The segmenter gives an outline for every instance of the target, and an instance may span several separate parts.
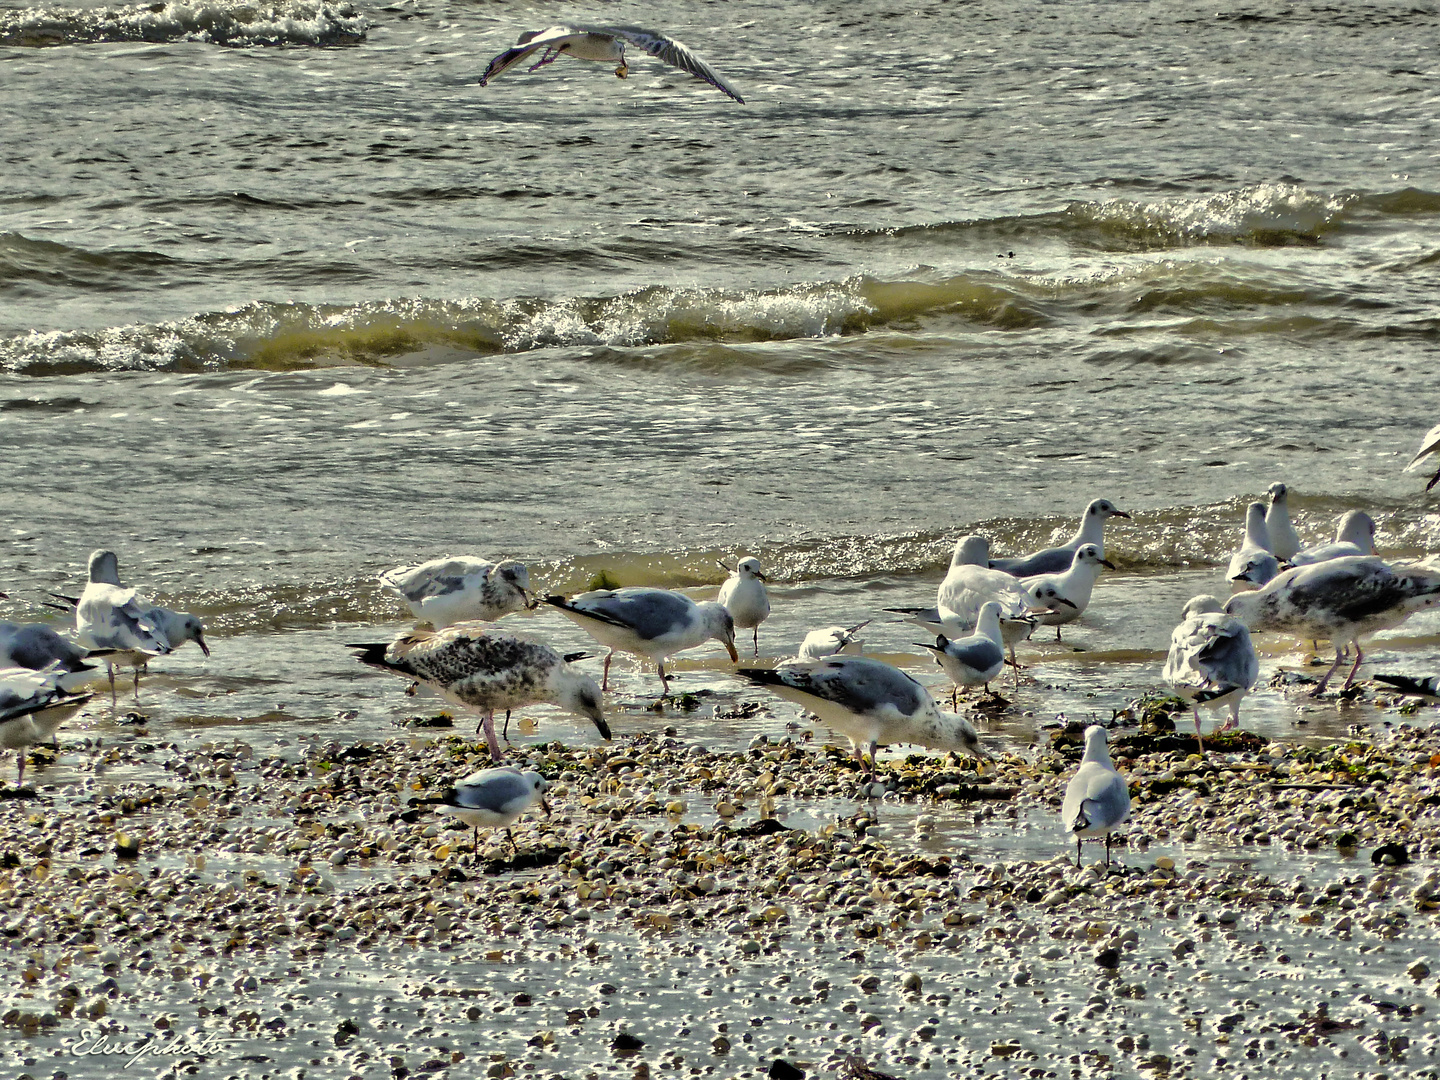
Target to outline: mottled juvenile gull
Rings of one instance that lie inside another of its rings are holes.
[[[61,675],[59,668],[43,671],[12,667],[0,670],[0,748],[17,750],[17,788],[22,786],[26,751],[33,745],[53,738],[60,725],[91,698],[91,694],[70,694],[59,686]]]
[[[961,716],[942,713],[925,687],[905,672],[877,659],[863,656],[839,655],[816,661],[783,665],[774,669],[738,669],[737,674],[810,711],[850,739],[858,759],[864,760],[863,748],[868,747],[873,779],[877,746],[905,742],[942,750],[956,750],[981,760],[991,757],[980,745],[975,728]]]
[[[625,651],[656,662],[663,692],[656,705],[669,698],[669,681],[663,661],[674,653],[698,646],[713,638],[724,645],[733,663],[739,661],[734,642],[734,622],[726,607],[714,601],[697,603],[681,593],[655,588],[633,587],[614,590],[595,590],[572,597],[550,596],[545,599],[610,650],[604,662],[602,689],[608,688],[608,673],[615,651]]]
[[[523,32],[516,45],[493,58],[479,80],[481,86],[538,52],[542,56],[526,70],[532,72],[563,56],[605,63],[616,63],[615,75],[623,80],[630,70],[625,57],[626,44],[632,45],[716,88],[743,105],[744,98],[714,70],[681,42],[653,31],[624,26],[606,27],[575,25],[556,25],[544,30]]]
[[[506,766],[480,770],[466,777],[439,797],[418,798],[411,801],[418,805],[436,805],[440,813],[450,814],[473,827],[475,848],[478,852],[478,828],[505,828],[513,851],[514,845],[508,829],[524,812],[537,803],[548,817],[551,810],[543,797],[550,784],[540,773]]]
[[[754,633],[754,655],[758,657],[758,627],[770,614],[770,604],[765,585],[767,579],[757,559],[750,557],[741,560],[733,570],[722,562],[718,563],[732,575],[722,586],[718,595],[718,602],[730,612],[735,629],[752,629]]]
[[[1267,490],[1270,500],[1270,504],[1266,511],[1266,525],[1272,553],[1281,561],[1288,561],[1300,550],[1301,544],[1290,518],[1288,507],[1288,489],[1285,484],[1277,482],[1270,485]]]
[[[531,585],[527,567],[519,562],[508,560],[497,563],[469,556],[453,556],[413,566],[397,567],[380,575],[381,584],[405,601],[416,620],[428,622],[437,629],[459,622],[496,620],[508,613],[524,609],[531,601]]]
[[[1372,518],[1363,511],[1353,510],[1345,513],[1338,521],[1335,542],[1300,550],[1289,561],[1293,566],[1307,565],[1347,556],[1373,556],[1375,524]]]
[[[1113,517],[1130,518],[1129,514],[1118,509],[1107,499],[1097,499],[1089,503],[1081,518],[1076,532],[1066,544],[1041,550],[1020,558],[990,559],[988,565],[992,568],[1020,577],[1063,572],[1071,566],[1075,551],[1083,545],[1093,544],[1104,554],[1104,523]]]
[[[978,685],[988,685],[1003,669],[1005,653],[1000,624],[1001,605],[996,601],[989,601],[981,606],[974,633],[953,639],[939,634],[934,645],[915,643],[934,652],[937,663],[953,682],[952,709],[958,705],[958,692],[960,688]]]
[[[107,652],[106,661],[113,701],[115,697],[115,666],[123,664],[134,668],[134,686],[137,697],[140,673],[150,659],[169,652],[171,647],[154,614],[155,608],[139,597],[136,590],[121,587],[118,574],[118,559],[112,551],[98,550],[91,554],[89,561],[89,580],[76,605],[76,643],[87,650]]]
[[[1021,579],[1021,584],[1026,587],[1037,601],[1056,599],[1062,602],[1036,617],[1041,624],[1056,626],[1056,641],[1061,640],[1060,626],[1079,618],[1090,602],[1095,582],[1102,568],[1114,569],[1114,565],[1105,559],[1097,545],[1087,544],[1075,550],[1071,567],[1063,573],[1038,575]]]
[[[93,655],[59,634],[49,626],[39,623],[20,625],[5,622],[0,624],[0,668],[16,667],[37,671],[49,669],[58,674],[58,684],[61,689],[71,691],[92,679],[100,669],[86,660]]]
[[[459,623],[437,631],[417,630],[403,634],[387,645],[371,643],[349,645],[362,663],[408,677],[432,688],[448,700],[484,711],[482,725],[493,760],[503,757],[494,730],[494,711],[545,702],[591,720],[603,738],[609,740],[612,735],[603,715],[601,691],[590,676],[571,666],[555,649],[528,637],[481,623]]]
[[[1244,540],[1240,548],[1231,558],[1226,575],[1233,588],[1259,588],[1274,578],[1280,569],[1278,560],[1270,549],[1270,541],[1266,524],[1266,507],[1263,503],[1253,502],[1247,508]]]
[[[1346,646],[1355,645],[1356,659],[1342,689],[1349,689],[1363,659],[1360,639],[1402,624],[1413,612],[1440,604],[1440,574],[1418,567],[1392,568],[1376,557],[1344,557],[1285,571],[1259,591],[1235,594],[1225,605],[1225,611],[1240,618],[1252,632],[1269,631],[1291,633],[1304,638],[1331,640],[1336,649],[1336,660],[1312,693],[1321,694],[1344,658]]]
[[[864,649],[858,635],[860,630],[869,624],[870,619],[850,627],[832,626],[809,632],[803,640],[797,658],[802,661],[816,660],[839,654],[860,655]]]
[[[1422,439],[1420,448],[1412,459],[1405,467],[1404,471],[1412,471],[1418,469],[1427,458],[1435,457],[1440,460],[1440,425],[1435,425]],[[1440,470],[1427,483],[1425,491],[1430,491],[1440,480]],[[1428,468],[1436,463],[1433,459],[1424,467]]]
[[[1221,601],[1211,595],[1199,595],[1188,601],[1182,610],[1182,621],[1172,633],[1170,649],[1161,676],[1179,696],[1192,703],[1195,728],[1203,755],[1199,713],[1201,706],[1215,711],[1228,706],[1230,715],[1219,730],[1238,728],[1240,703],[1254,685],[1259,675],[1259,661],[1247,627],[1237,618],[1226,613]]]
[[[1130,797],[1127,783],[1115,767],[1108,752],[1106,729],[1099,725],[1092,725],[1086,729],[1084,754],[1078,770],[1068,783],[1061,811],[1062,821],[1075,837],[1077,845],[1077,867],[1081,865],[1081,844],[1088,839],[1104,839],[1106,850],[1106,867],[1110,865],[1111,832],[1128,819],[1130,811]]]

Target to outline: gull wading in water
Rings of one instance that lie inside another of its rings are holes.
[[[494,711],[547,702],[592,721],[604,740],[612,735],[603,715],[601,690],[588,675],[575,668],[553,648],[519,634],[505,632],[483,623],[460,623],[435,631],[417,630],[402,635],[389,644],[350,644],[362,663],[410,678],[434,689],[448,700],[485,711],[481,724],[493,760],[503,757],[494,730]]]
[[[379,575],[381,583],[405,602],[416,619],[439,629],[459,622],[496,620],[508,613],[522,609],[532,604],[530,579],[526,565],[512,560],[497,563],[469,556],[441,558],[413,566],[398,567]]]
[[[1088,606],[1096,580],[1102,568],[1114,569],[1114,565],[1105,559],[1098,545],[1086,544],[1075,550],[1071,567],[1062,573],[1040,575],[1021,579],[1021,583],[1039,600],[1059,599],[1060,603],[1038,617],[1040,624],[1056,626],[1056,640],[1061,641],[1060,626],[1079,618]]]
[[[1270,547],[1270,540],[1266,523],[1266,507],[1263,503],[1253,502],[1247,508],[1244,540],[1239,550],[1232,557],[1227,568],[1227,579],[1234,589],[1252,589],[1262,587],[1280,572],[1279,562]]]
[[[1182,621],[1172,633],[1171,645],[1161,677],[1178,695],[1191,703],[1197,738],[1203,755],[1204,747],[1200,731],[1199,709],[1203,706],[1213,711],[1228,706],[1231,714],[1219,730],[1238,728],[1240,703],[1259,677],[1259,661],[1247,627],[1237,618],[1226,613],[1221,602],[1212,595],[1199,595],[1188,601],[1182,610]]]
[[[1081,844],[1088,839],[1104,839],[1106,847],[1106,867],[1110,865],[1111,832],[1129,818],[1131,802],[1127,784],[1112,762],[1108,751],[1106,729],[1099,725],[1092,725],[1086,729],[1084,754],[1079,768],[1068,784],[1061,811],[1062,821],[1075,837],[1077,845],[1077,868],[1081,863]]]
[[[1270,485],[1267,492],[1271,502],[1265,514],[1267,531],[1272,551],[1280,561],[1289,562],[1300,549],[1300,541],[1291,521],[1288,508],[1288,487],[1283,483],[1276,482]]]
[[[744,98],[714,70],[681,42],[658,33],[634,27],[603,27],[557,25],[541,31],[527,31],[521,34],[516,45],[492,59],[479,80],[481,86],[537,53],[542,55],[527,70],[532,72],[563,56],[606,63],[616,63],[615,76],[624,79],[630,71],[624,52],[628,43],[712,86],[743,105]]]
[[[1116,508],[1108,499],[1097,499],[1088,504],[1076,532],[1066,544],[1042,550],[1020,558],[988,559],[988,566],[1016,577],[1028,577],[1042,574],[1061,573],[1071,568],[1074,554],[1082,545],[1094,544],[1104,556],[1104,523],[1114,517],[1130,519],[1131,515]]]
[[[122,664],[134,667],[134,686],[137,696],[141,670],[152,657],[170,652],[171,646],[153,613],[155,609],[138,596],[136,590],[123,588],[119,582],[117,556],[111,551],[97,550],[89,557],[89,581],[76,604],[76,643],[88,650],[109,652],[105,658],[114,702],[115,696],[115,666]]]
[[[888,663],[866,656],[836,655],[819,661],[789,664],[773,669],[739,669],[736,674],[808,710],[849,738],[857,758],[863,760],[865,747],[869,749],[871,779],[875,773],[875,756],[878,746],[905,742],[941,750],[954,750],[983,761],[991,756],[981,747],[976,730],[963,716],[941,713],[928,690],[911,676]]]
[[[1373,556],[1375,524],[1372,518],[1363,511],[1353,510],[1345,513],[1338,521],[1335,542],[1297,551],[1289,561],[1294,566],[1307,565],[1347,556]]]
[[[770,614],[770,604],[765,586],[767,579],[758,560],[752,557],[742,558],[734,569],[719,561],[720,566],[731,574],[719,591],[717,600],[731,615],[736,629],[752,629],[754,634],[754,655],[758,658],[758,627]]]
[[[412,799],[412,805],[436,805],[440,812],[457,817],[475,830],[474,843],[478,852],[478,828],[505,828],[513,851],[515,847],[508,828],[532,806],[538,803],[548,818],[551,811],[543,796],[550,784],[539,772],[521,770],[507,765],[480,770],[466,777],[439,797]]]
[[[60,725],[93,696],[88,693],[72,695],[58,685],[63,674],[57,669],[41,671],[19,668],[0,669],[0,748],[17,750],[17,788],[22,786],[26,751],[33,745],[52,739]]]
[[[1005,653],[1000,624],[1000,602],[988,601],[980,607],[975,632],[953,640],[939,634],[935,644],[915,643],[934,653],[937,662],[953,683],[952,708],[958,707],[958,692],[961,687],[984,685],[989,690],[988,683],[1001,673],[1005,658]]]
[[[1334,559],[1285,571],[1258,591],[1234,594],[1225,605],[1225,611],[1243,621],[1251,632],[1270,631],[1289,633],[1305,638],[1330,640],[1336,648],[1336,660],[1311,694],[1321,694],[1345,657],[1346,646],[1355,645],[1356,658],[1341,690],[1349,690],[1363,658],[1359,639],[1402,624],[1413,612],[1440,604],[1440,574],[1420,567],[1392,568],[1376,557],[1349,557]]]
[[[615,651],[625,651],[656,662],[663,691],[657,705],[669,698],[669,679],[663,662],[673,653],[693,648],[713,638],[723,644],[733,662],[739,662],[734,643],[734,621],[727,608],[715,601],[697,603],[684,594],[656,588],[632,587],[615,590],[593,590],[568,599],[562,596],[549,596],[544,599],[610,650],[604,662],[602,689],[608,689],[608,674]]]

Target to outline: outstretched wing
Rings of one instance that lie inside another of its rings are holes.
[[[680,69],[713,86],[741,104],[745,103],[743,97],[707,64],[681,42],[657,33],[633,27],[595,28],[595,32],[611,34],[620,37],[646,51],[649,55]]]
[[[495,57],[490,61],[479,81],[479,85],[484,86],[492,79],[503,73],[536,51],[549,47],[559,46],[568,40],[577,41],[587,36],[588,31],[565,26],[554,26],[541,31],[529,31],[522,34],[516,45]]]

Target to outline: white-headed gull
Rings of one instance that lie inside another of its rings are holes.
[[[1421,467],[1426,460],[1432,458],[1440,459],[1440,425],[1436,425],[1422,438],[1420,448],[1409,463],[1405,467],[1403,471],[1413,471]],[[1440,470],[1427,483],[1425,491],[1430,491],[1440,480]],[[1427,468],[1436,464],[1436,460],[1432,460],[1423,466]]]
[[[1271,484],[1267,490],[1270,502],[1265,514],[1268,537],[1272,553],[1282,562],[1289,561],[1302,547],[1291,520],[1288,507],[1288,487],[1283,483],[1276,482]]]
[[[86,661],[90,654],[46,625],[37,623],[20,625],[5,622],[0,624],[0,668],[16,667],[37,671],[48,669],[58,674],[58,684],[61,689],[71,691],[95,677],[99,670],[97,666]]]
[[[996,601],[988,601],[980,607],[975,632],[952,640],[943,635],[937,636],[936,644],[915,643],[932,651],[938,664],[953,683],[952,708],[958,704],[959,688],[980,685],[988,685],[1003,669],[1005,653],[1000,624],[1001,605]]]
[[[698,603],[681,593],[656,588],[634,587],[613,590],[595,590],[567,599],[562,596],[550,596],[544,599],[610,650],[604,664],[602,689],[608,689],[608,673],[615,651],[625,651],[656,662],[663,692],[657,704],[669,698],[669,681],[663,662],[671,655],[703,644],[713,638],[725,647],[733,663],[738,661],[732,617],[723,605],[713,601]]]
[[[1336,660],[1312,693],[1321,694],[1344,658],[1346,647],[1355,645],[1356,659],[1342,689],[1349,689],[1363,659],[1360,639],[1399,625],[1414,612],[1440,604],[1440,574],[1420,567],[1392,568],[1378,558],[1349,556],[1287,570],[1258,591],[1235,594],[1225,605],[1225,611],[1241,619],[1252,632],[1267,631],[1291,633],[1304,638],[1330,640],[1336,648]]]
[[[958,751],[983,761],[991,756],[981,747],[976,729],[961,716],[941,712],[927,689],[910,675],[881,660],[863,656],[838,655],[817,661],[789,664],[773,669],[738,669],[737,674],[810,711],[850,739],[858,757],[863,760],[863,749],[868,747],[873,778],[876,747],[896,743],[912,743],[934,749]]]
[[[1067,785],[1061,813],[1065,827],[1074,835],[1077,845],[1077,868],[1081,863],[1081,844],[1088,839],[1104,839],[1106,847],[1106,867],[1110,865],[1111,832],[1129,818],[1131,802],[1127,783],[1115,767],[1109,755],[1105,727],[1091,724],[1085,731],[1085,750],[1080,766]]]
[[[1041,550],[1020,558],[989,559],[988,566],[1018,577],[1029,577],[1041,574],[1065,572],[1072,564],[1074,553],[1081,545],[1094,544],[1104,554],[1104,523],[1113,517],[1130,518],[1129,514],[1118,509],[1108,499],[1097,499],[1090,502],[1082,515],[1076,532],[1068,542],[1062,545]]]
[[[1240,548],[1230,559],[1226,577],[1234,589],[1252,589],[1261,587],[1274,578],[1280,569],[1278,560],[1270,548],[1270,541],[1266,524],[1266,507],[1263,503],[1253,502],[1247,507],[1244,539]]]
[[[754,655],[758,657],[758,627],[770,614],[770,604],[765,585],[767,579],[757,558],[748,557],[743,559],[732,569],[722,562],[718,564],[732,574],[722,585],[717,598],[719,603],[730,612],[735,629],[752,629],[754,633]]]
[[[657,32],[626,26],[603,27],[576,25],[556,25],[541,31],[527,31],[521,34],[516,45],[493,58],[479,80],[481,86],[538,52],[542,55],[528,70],[532,72],[564,55],[578,59],[617,64],[615,74],[623,80],[630,70],[625,57],[626,44],[632,45],[716,88],[743,105],[744,100],[738,92],[684,44]]]
[[[42,671],[11,667],[0,670],[0,748],[17,750],[17,787],[22,786],[26,751],[33,745],[53,738],[60,725],[91,698],[91,694],[72,694],[59,687],[61,674],[58,668]]]
[[[89,580],[76,605],[76,643],[87,650],[108,652],[106,659],[113,699],[115,694],[114,677],[115,666],[122,664],[133,667],[136,695],[141,671],[152,657],[170,652],[171,646],[154,615],[154,607],[138,596],[136,589],[123,588],[119,581],[117,556],[112,551],[98,550],[91,554],[89,561]]]
[[[478,852],[478,828],[506,828],[508,837],[509,827],[531,807],[538,803],[548,817],[550,810],[543,796],[550,784],[540,773],[531,770],[523,771],[513,767],[503,766],[479,770],[460,781],[438,798],[417,798],[413,803],[435,805],[440,812],[457,817],[475,830],[475,845]]]
[[[508,613],[524,609],[531,601],[531,585],[527,566],[509,559],[498,563],[470,556],[454,556],[411,566],[398,567],[379,575],[381,583],[405,602],[417,620],[429,623],[437,629],[459,622],[496,620]]]
[[[1199,710],[1202,706],[1214,711],[1228,706],[1231,714],[1220,730],[1238,729],[1240,704],[1259,677],[1259,661],[1246,625],[1237,618],[1226,613],[1220,600],[1211,595],[1199,595],[1188,601],[1182,610],[1182,621],[1172,633],[1170,649],[1161,676],[1177,695],[1192,703],[1197,740],[1201,740]]]
[[[418,630],[403,634],[388,644],[350,644],[362,663],[411,678],[436,690],[448,700],[484,711],[482,725],[492,757],[498,761],[502,755],[494,729],[493,712],[546,702],[592,721],[604,740],[612,736],[603,715],[601,691],[590,676],[569,664],[554,648],[517,633],[507,632],[484,623],[460,623],[436,631]]]
[[[1346,556],[1371,556],[1375,555],[1374,542],[1375,525],[1372,518],[1364,511],[1352,510],[1342,515],[1338,521],[1335,542],[1301,550],[1289,560],[1293,566],[1308,565]]]
[[[859,637],[859,631],[869,624],[870,619],[850,627],[832,626],[809,632],[803,640],[798,653],[798,659],[802,661],[815,660],[838,654],[860,655],[863,651],[863,644]]]
[[[1056,626],[1056,640],[1060,641],[1060,626],[1079,618],[1090,602],[1095,582],[1102,568],[1114,569],[1114,565],[1104,558],[1097,545],[1087,544],[1075,550],[1071,567],[1063,573],[1039,575],[1020,579],[1022,583],[1038,601],[1042,594],[1046,601],[1054,598],[1063,602],[1037,617],[1040,624]]]

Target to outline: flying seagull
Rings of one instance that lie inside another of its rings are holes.
[[[738,102],[744,104],[742,96],[684,44],[660,34],[634,27],[598,27],[557,25],[541,31],[527,31],[520,36],[515,46],[492,59],[479,80],[481,86],[538,52],[540,58],[526,70],[533,72],[565,54],[578,59],[618,64],[614,74],[623,79],[628,75],[629,67],[625,57],[625,48],[628,43],[718,89]]]

